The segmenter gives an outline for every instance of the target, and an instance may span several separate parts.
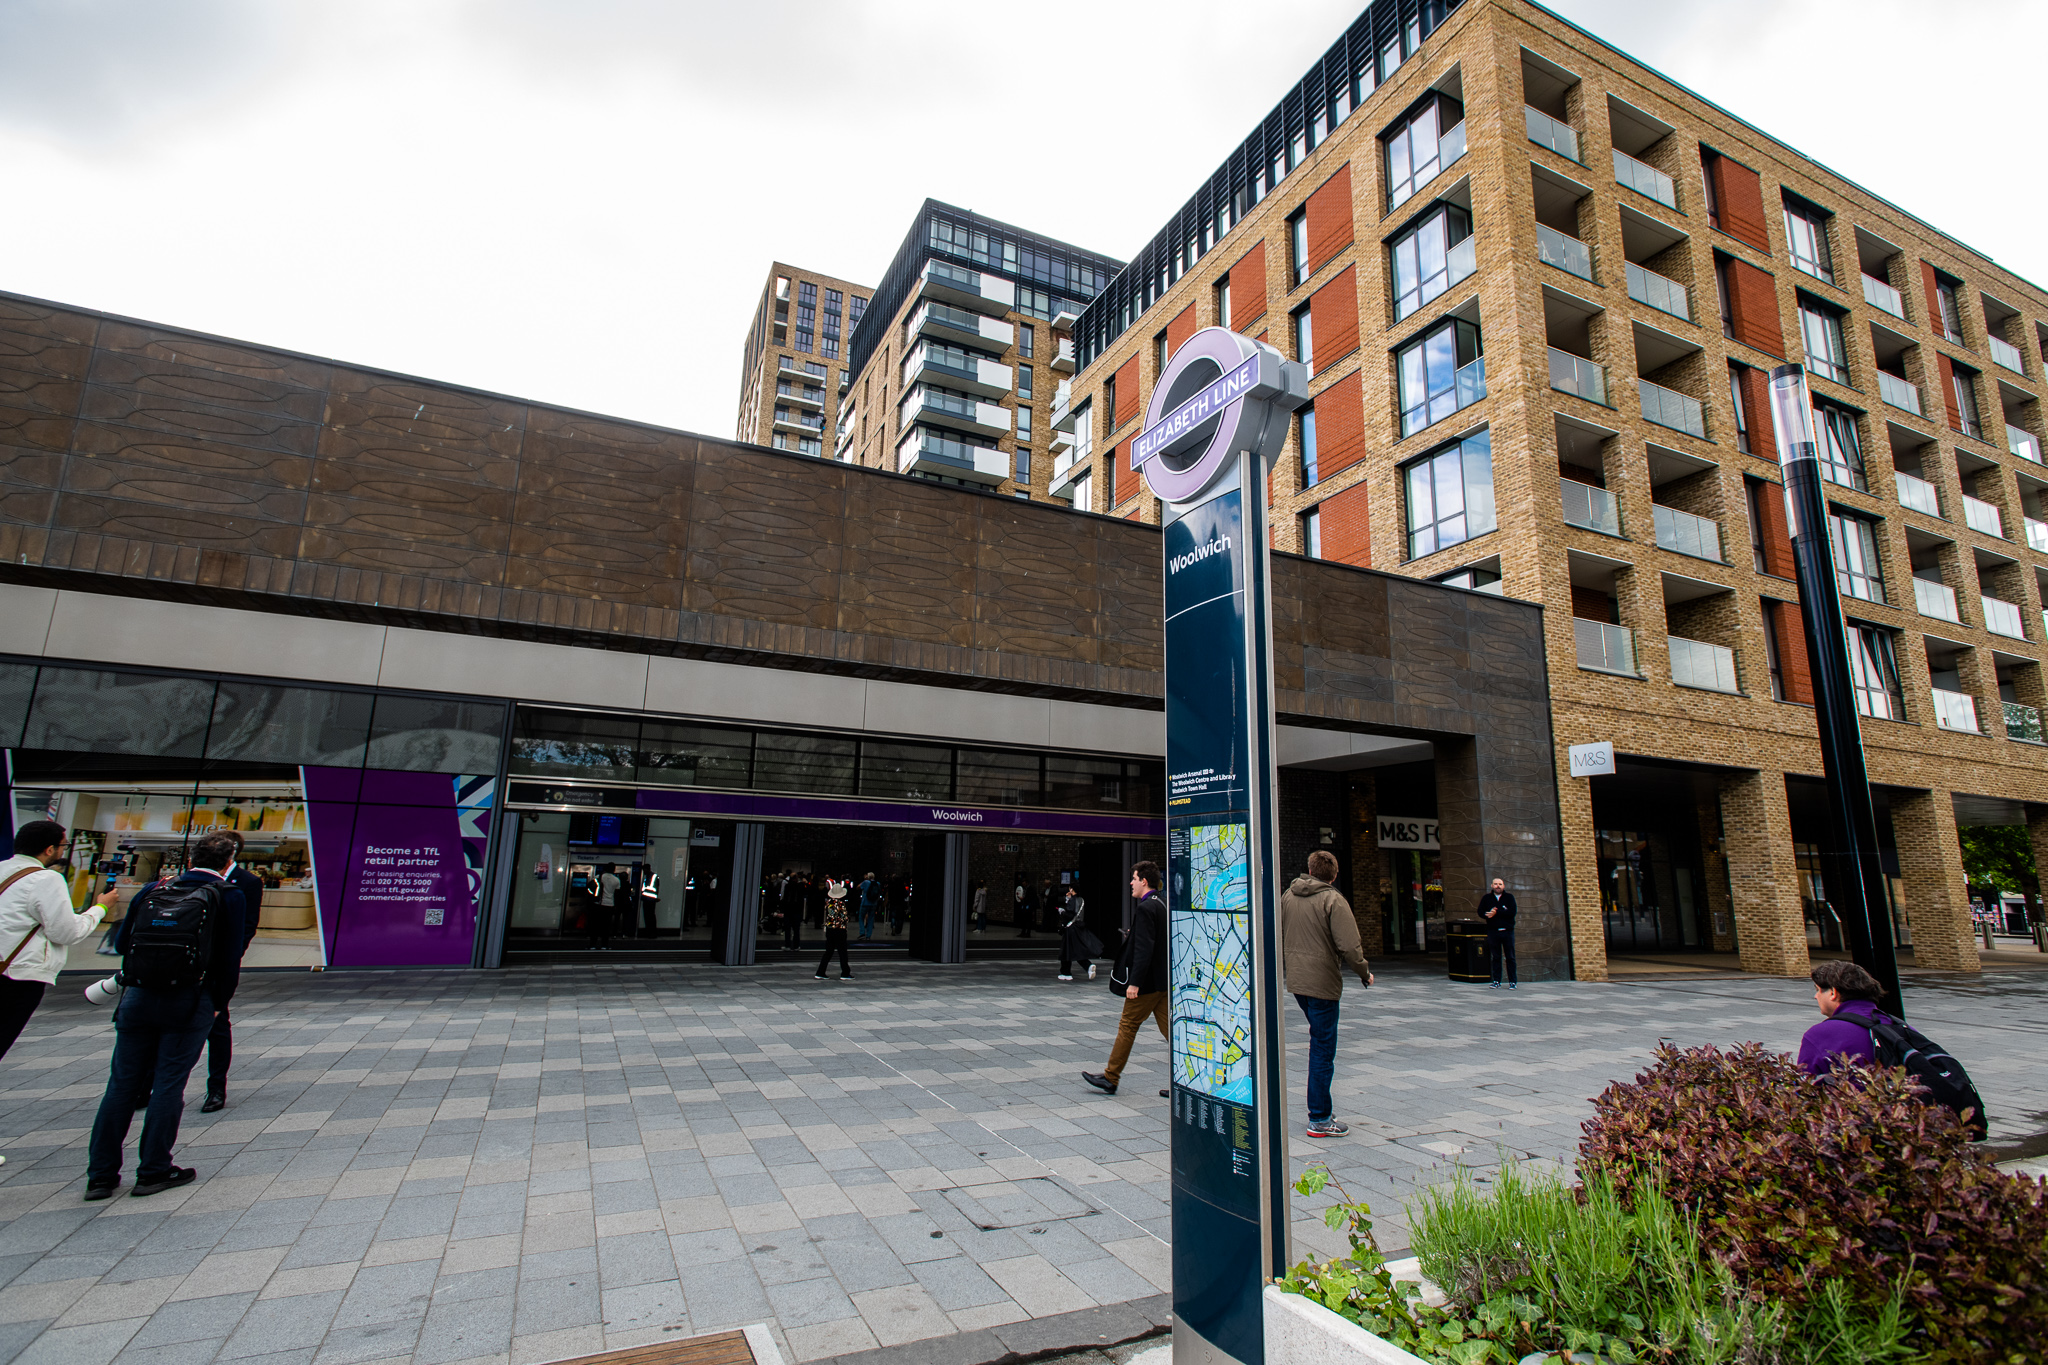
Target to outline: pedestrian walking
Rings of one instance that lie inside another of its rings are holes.
[[[189,868],[169,885],[146,889],[129,907],[135,921],[121,973],[123,992],[115,1008],[116,1035],[108,1082],[91,1132],[85,1198],[89,1201],[108,1199],[120,1185],[123,1146],[135,1111],[135,1096],[146,1086],[150,1094],[139,1146],[134,1196],[145,1196],[192,1182],[197,1172],[171,1162],[184,1107],[183,1089],[216,1020],[215,996],[231,997],[240,957],[241,893],[227,883],[226,874],[234,859],[235,842],[222,834],[212,834],[192,848]]]
[[[1515,944],[1515,926],[1517,907],[1514,896],[1506,891],[1504,879],[1497,877],[1492,880],[1490,891],[1480,899],[1478,911],[1487,928],[1487,951],[1492,988],[1502,988],[1502,966],[1505,961],[1507,989],[1518,989]]]
[[[1020,878],[1016,884],[1014,892],[1014,921],[1021,927],[1016,937],[1025,938],[1032,936],[1032,922],[1035,912],[1035,904],[1029,898],[1024,881]]]
[[[1111,975],[1112,983],[1120,986],[1124,1001],[1116,1038],[1103,1073],[1082,1073],[1085,1083],[1107,1094],[1115,1094],[1139,1030],[1148,1016],[1156,1022],[1163,1039],[1170,1039],[1168,1028],[1168,998],[1169,936],[1167,907],[1158,892],[1163,880],[1158,864],[1147,860],[1134,865],[1130,886],[1134,903],[1132,929]]]
[[[881,905],[884,889],[874,873],[870,872],[863,878],[857,889],[859,913],[860,940],[866,941],[871,939],[876,915]]]
[[[1824,1080],[1841,1068],[1855,1066],[1902,1067],[1918,1087],[1918,1093],[1927,1103],[1940,1105],[1953,1111],[1979,1141],[1989,1131],[1983,1101],[1963,1065],[1928,1037],[1878,1008],[1884,992],[1876,978],[1857,963],[1836,960],[1819,963],[1811,971],[1816,1004],[1824,1018],[1804,1033],[1797,1061],[1806,1072]]]
[[[659,879],[652,864],[643,862],[639,866],[640,873],[639,898],[641,917],[641,937],[652,939],[658,935]]]
[[[1096,970],[1092,959],[1102,951],[1099,940],[1085,925],[1086,902],[1074,886],[1068,886],[1059,910],[1062,936],[1059,981],[1074,981],[1073,969],[1076,962],[1086,969],[1087,979],[1095,979]]]
[[[241,833],[225,830],[222,835],[233,841],[235,853],[224,881],[242,895],[241,923],[233,926],[222,924],[221,932],[233,932],[237,946],[234,969],[220,983],[220,993],[215,999],[217,1014],[208,1036],[207,1053],[208,1073],[207,1090],[201,1113],[218,1112],[226,1106],[226,1081],[232,1057],[232,1033],[229,1002],[238,985],[240,965],[258,929],[263,885],[261,878],[238,863],[244,843]]]
[[[971,913],[975,922],[975,933],[985,933],[987,925],[987,905],[988,891],[985,881],[975,881],[974,887]]]
[[[1331,1091],[1343,982],[1340,967],[1352,970],[1366,987],[1373,981],[1351,905],[1333,884],[1339,870],[1335,856],[1320,848],[1309,855],[1306,872],[1295,879],[1281,898],[1280,917],[1285,986],[1293,994],[1309,1025],[1309,1054],[1306,1095],[1309,1123],[1305,1134],[1315,1138],[1339,1137],[1348,1133],[1348,1126],[1335,1118]]]
[[[108,906],[99,902],[74,912],[66,879],[51,865],[62,861],[69,843],[66,829],[52,820],[25,823],[14,836],[14,856],[0,864],[0,950],[7,954],[0,970],[0,1058],[4,1056],[22,1032],[47,990],[66,965],[69,945],[91,936],[108,914]]]
[[[826,946],[815,975],[817,979],[826,979],[826,968],[836,950],[839,960],[841,980],[851,979],[848,951],[848,887],[846,882],[827,878],[824,919]]]

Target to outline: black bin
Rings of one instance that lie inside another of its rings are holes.
[[[1457,920],[1446,923],[1445,931],[1448,954],[1448,973],[1451,980],[1469,982],[1486,982],[1491,980],[1487,957],[1487,928],[1484,922],[1475,920]]]

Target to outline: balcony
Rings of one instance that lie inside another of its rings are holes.
[[[1014,344],[1015,332],[1012,324],[940,302],[926,302],[911,316],[911,335],[931,337],[941,341],[984,348],[999,352],[1006,351]]]
[[[1684,285],[1630,262],[1625,265],[1628,295],[1631,299],[1648,305],[1672,316],[1691,321],[1688,291]]]
[[[1424,400],[1405,410],[1402,415],[1402,432],[1403,438],[1426,428],[1487,397],[1485,377],[1485,357],[1480,355],[1455,371],[1452,384],[1437,392],[1427,395]]]
[[[805,363],[788,356],[782,356],[778,362],[778,376],[784,376],[804,378],[822,378],[822,373],[814,375],[808,371]]]
[[[1677,208],[1674,183],[1669,176],[1615,148],[1613,155],[1616,182],[1673,209]]]
[[[915,298],[937,300],[979,312],[1003,314],[1015,307],[1015,284],[998,276],[988,275],[957,265],[934,259],[928,260],[920,276]]]
[[[1562,514],[1567,524],[1616,536],[1621,535],[1617,501],[1613,494],[1603,489],[1568,479],[1560,479]]]
[[[1956,595],[1953,589],[1940,582],[1914,577],[1912,581],[1916,606],[1920,615],[1960,624],[1961,620]]]
[[[1695,399],[1639,378],[1637,382],[1644,417],[1650,422],[1689,434],[1704,440],[1706,436],[1703,405]]]
[[[1525,124],[1529,140],[1575,162],[1580,160],[1577,133],[1571,126],[1525,104]]]
[[[1050,363],[1050,368],[1058,373],[1070,375],[1077,369],[1075,345],[1071,337],[1056,337],[1054,353]]]
[[[2023,518],[2027,542],[2030,548],[2048,554],[2048,523],[2029,517]]]
[[[1075,444],[1075,436],[1073,431],[1071,427],[1064,429],[1054,428],[1047,447],[1057,456],[1064,450],[1071,450]]]
[[[1607,402],[1604,367],[1597,366],[1591,360],[1553,348],[1549,349],[1550,387],[1555,390],[1575,395],[1604,406]]]
[[[1050,424],[1055,431],[1071,431],[1076,423],[1076,416],[1072,404],[1072,389],[1071,380],[1062,380],[1057,387],[1054,396]]]
[[[822,458],[824,452],[822,440],[814,437],[795,437],[779,432],[773,434],[771,444],[774,449],[797,453],[809,456]]]
[[[1994,362],[2015,373],[2025,375],[2022,353],[2015,347],[2001,338],[1994,335],[1988,337],[1989,351]]]
[[[1673,681],[1676,685],[1733,694],[1739,692],[1735,656],[1732,649],[1704,642],[1671,635],[1668,640]]]
[[[1986,595],[1980,598],[1985,627],[1990,632],[2009,638],[2025,640],[2026,636],[2023,628],[2021,608],[2016,604]]]
[[[931,475],[989,485],[1000,484],[1011,475],[1011,457],[993,448],[973,445],[928,428],[919,428],[898,445],[898,472],[906,474]]]
[[[2042,463],[2039,442],[2033,434],[2023,429],[2007,424],[2005,430],[2009,453],[2038,465]]]
[[[1005,396],[1011,391],[1014,377],[1012,368],[984,356],[939,342],[927,341],[913,346],[902,367],[902,379],[906,388],[922,383],[929,383],[989,398]]]
[[[778,383],[776,391],[777,397],[792,403],[822,410],[823,404],[823,389],[813,386],[807,387],[782,383]]]
[[[822,413],[802,412],[777,408],[773,420],[773,428],[777,430],[821,434],[824,430],[824,421]]]
[[[920,421],[984,436],[996,437],[1009,434],[1011,417],[1009,409],[974,398],[920,385],[907,394],[899,408],[899,427]]]
[[[1965,523],[1971,528],[1984,534],[2003,539],[2002,516],[1998,507],[1965,494],[1962,498]]]
[[[1573,624],[1578,665],[1581,669],[1630,676],[1638,676],[1631,630],[1621,626],[1574,617]]]
[[[2009,738],[2026,742],[2043,743],[2043,733],[2039,709],[2034,707],[2008,701],[2002,703],[2003,717],[2006,733]]]
[[[1903,471],[1895,471],[1895,482],[1898,498],[1902,506],[1939,518],[1941,515],[1937,488],[1932,483]]]
[[[1916,415],[1923,415],[1919,391],[1916,386],[1901,378],[1880,370],[1878,376],[1880,397],[1889,405],[1911,412]]]
[[[1071,452],[1055,460],[1048,492],[1050,496],[1071,502],[1073,483],[1091,473],[1091,462],[1077,452]]]
[[[1865,274],[1861,276],[1864,299],[1872,306],[1897,318],[1905,320],[1902,295],[1886,282]]]
[[[1590,247],[1584,242],[1539,223],[1537,227],[1539,261],[1557,268],[1589,282],[1593,279]]]
[[[1937,727],[1946,730],[1979,733],[1974,697],[1968,694],[1934,687],[1931,692]]]
[[[1713,520],[1661,505],[1653,505],[1656,543],[1662,548],[1705,560],[1722,563],[1721,542],[1718,523]]]

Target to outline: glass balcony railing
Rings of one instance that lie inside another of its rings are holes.
[[[1678,318],[1691,321],[1688,291],[1684,285],[1629,261],[1626,265],[1627,289],[1629,297]]]
[[[1863,295],[1867,303],[1897,318],[1904,319],[1903,299],[1899,292],[1886,282],[1864,274],[1862,278]]]
[[[1676,209],[1675,187],[1671,177],[1615,148],[1613,155],[1616,182],[1669,207]]]
[[[1967,495],[1962,497],[1966,524],[1971,528],[1985,534],[2003,539],[2002,516],[1999,507]]]
[[[2003,718],[2007,736],[2012,739],[2036,743],[2044,742],[2040,713],[2037,708],[2014,702],[2002,702]]]
[[[1722,560],[1720,535],[1717,521],[1661,505],[1654,505],[1655,541],[1660,547],[1697,558],[1718,562]]]
[[[1880,370],[1878,377],[1880,395],[1886,403],[1918,415],[1923,415],[1918,387],[1901,378]]]
[[[1577,133],[1571,126],[1531,107],[1525,106],[1525,123],[1529,140],[1576,162],[1580,160]]]
[[[2024,521],[2027,543],[2033,550],[2048,553],[2048,523],[2027,516]]]
[[[1961,623],[1956,595],[1953,589],[1942,583],[1914,577],[1912,581],[1917,611],[1922,615],[1955,623]]]
[[[1633,676],[1637,674],[1632,631],[1625,627],[1581,618],[1573,618],[1577,662],[1582,669]]]
[[[1597,366],[1589,359],[1550,347],[1549,352],[1550,385],[1552,389],[1576,395],[1602,405],[1607,403],[1604,367]]]
[[[1537,227],[1539,260],[1589,282],[1593,279],[1590,248],[1587,243],[1539,223]]]
[[[1653,423],[1690,434],[1703,440],[1706,436],[1703,405],[1695,399],[1639,378],[1637,382],[1644,417]]]
[[[1735,694],[1739,689],[1734,650],[1725,647],[1672,635],[1668,640],[1673,683],[1678,685]]]
[[[2011,454],[2036,464],[2042,464],[2039,441],[2032,433],[2020,428],[2007,424],[2005,428],[2008,449]]]
[[[1979,733],[1974,697],[1968,694],[1934,687],[1931,691],[1937,727],[1941,729],[1974,733]]]
[[[1984,617],[1985,628],[1992,633],[2015,639],[2025,639],[2021,608],[2016,604],[1984,594],[1980,599]]]
[[[1935,485],[1917,476],[1901,471],[1895,471],[1895,485],[1901,506],[1937,517],[1941,516],[1938,493]]]
[[[1446,418],[1487,396],[1483,355],[1458,368],[1449,387],[1427,396],[1425,400],[1405,410],[1402,415],[1402,433],[1404,437]]]
[[[1996,335],[1988,337],[1989,351],[1994,362],[2016,373],[2025,374],[2023,359],[2020,350]]]
[[[1618,504],[1613,494],[1603,489],[1568,479],[1560,479],[1562,514],[1567,524],[1616,536],[1621,534],[1618,513]]]

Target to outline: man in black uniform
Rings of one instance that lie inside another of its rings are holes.
[[[242,921],[238,926],[222,925],[222,931],[237,934],[236,966],[231,978],[222,982],[226,993],[216,998],[218,1011],[208,1037],[208,1076],[206,1097],[201,1106],[201,1113],[217,1112],[225,1107],[225,1085],[232,1055],[232,1041],[229,1000],[238,981],[240,962],[257,932],[263,888],[262,879],[239,863],[244,841],[240,832],[222,831],[223,836],[234,840],[235,860],[227,870],[226,884],[242,894]]]
[[[1517,989],[1517,972],[1514,929],[1517,912],[1515,897],[1506,891],[1504,879],[1496,877],[1492,882],[1490,891],[1480,899],[1478,912],[1487,926],[1487,947],[1492,989],[1502,987],[1502,963],[1505,958],[1507,989]]]

